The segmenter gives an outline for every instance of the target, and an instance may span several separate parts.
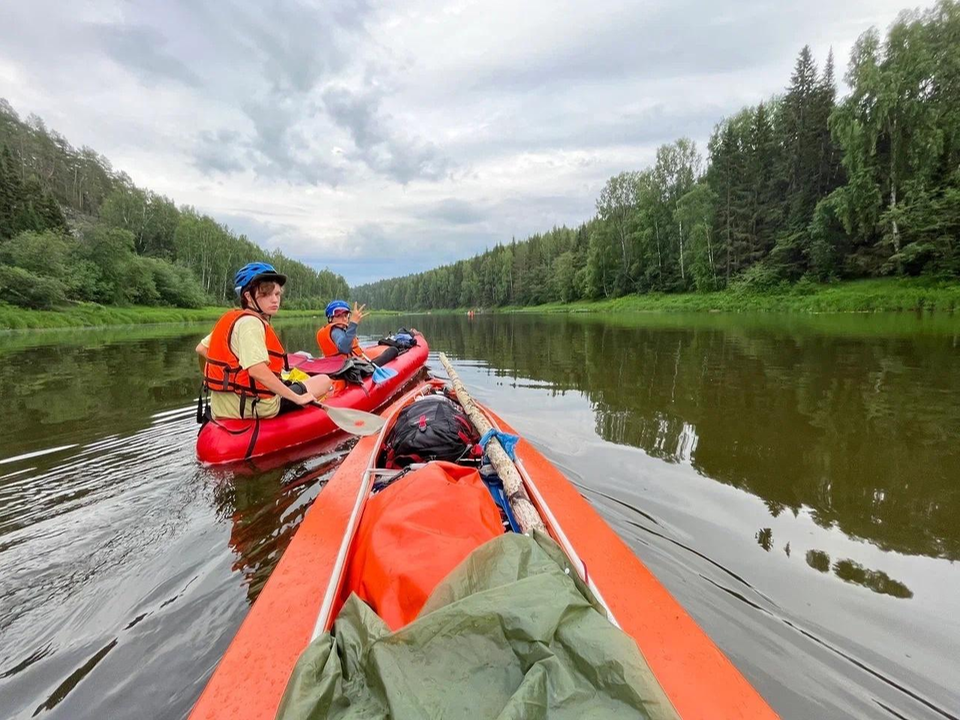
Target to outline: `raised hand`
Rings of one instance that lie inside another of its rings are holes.
[[[358,323],[366,316],[365,308],[365,304],[358,306],[358,302],[353,302],[353,309],[351,313],[350,320],[351,322]]]

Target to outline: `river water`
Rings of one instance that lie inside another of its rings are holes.
[[[433,351],[447,351],[470,387],[561,468],[784,718],[957,718],[960,710],[960,319],[944,316],[635,315],[369,318],[363,324],[370,338],[409,323],[425,331]],[[197,368],[193,347],[208,328],[202,325],[7,334],[0,336],[0,402],[9,420],[0,440],[0,718],[182,718],[188,711],[311,503],[351,445],[341,437],[299,457],[211,472],[195,463]],[[313,322],[299,320],[277,323],[286,347],[313,349]]]

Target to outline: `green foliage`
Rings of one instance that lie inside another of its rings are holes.
[[[39,276],[22,268],[5,265],[0,265],[0,296],[6,302],[27,308],[38,309],[49,309],[63,303],[66,298],[65,288],[61,282],[54,278]]]
[[[765,290],[751,289],[744,283],[718,292],[673,294],[652,293],[595,301],[583,301],[526,308],[504,308],[509,311],[627,314],[637,312],[739,312],[852,313],[925,310],[953,312],[960,308],[960,283],[935,281],[925,278],[890,278],[818,284],[804,278],[792,285],[768,277]]]
[[[89,274],[85,279],[84,294],[80,299],[103,304],[131,304],[142,296],[153,297],[148,286],[151,279],[135,260],[132,234],[126,231],[101,227],[97,227],[84,235],[78,249],[78,257],[86,263]]]
[[[735,282],[731,284],[730,289],[734,294],[742,295],[749,294],[758,294],[769,295],[789,289],[788,288],[778,270],[765,263],[757,263],[748,268]]]
[[[572,251],[567,251],[555,258],[552,265],[552,278],[554,295],[562,302],[570,302],[578,299],[578,293],[576,279],[577,272],[575,255]]]
[[[197,308],[211,301],[227,304],[234,303],[233,276],[238,268],[249,261],[269,261],[289,277],[286,295],[287,304],[321,309],[331,298],[349,295],[345,279],[327,269],[319,271],[276,252],[270,253],[189,207],[180,209],[169,199],[136,187],[125,174],[113,171],[108,161],[87,148],[77,150],[35,116],[22,121],[6,101],[0,99],[0,244],[10,247],[0,255],[1,261],[63,284],[63,293],[48,293],[54,303],[70,300],[110,304],[164,305]],[[71,237],[61,206],[78,220]]]
[[[0,246],[0,262],[22,268],[36,274],[54,277],[65,280],[70,276],[74,243],[66,236],[56,232],[48,231],[44,232],[24,232]]]
[[[46,192],[36,177],[31,176],[24,180],[22,167],[18,168],[8,147],[0,145],[0,240],[13,237],[22,232],[38,232],[48,229],[66,230],[66,223],[59,206],[52,196]]]
[[[818,280],[825,281],[836,278],[842,273],[842,259],[850,253],[850,243],[841,219],[841,193],[837,191],[819,202],[815,209],[813,218],[808,229],[810,241],[808,257],[810,270]]]
[[[716,255],[716,240],[714,236],[717,196],[707,182],[700,182],[678,200],[675,215],[679,226],[685,228],[688,235],[688,242],[691,271],[695,288],[700,292],[707,292],[719,289],[719,282]]]
[[[30,178],[41,178],[44,191],[60,206],[73,209],[79,213],[95,215],[104,199],[118,181],[130,182],[127,177],[114,171],[107,160],[89,148],[73,148],[61,135],[48,129],[40,118],[32,116],[23,121],[5,99],[0,98],[0,146],[6,146],[10,151],[16,173],[23,183]],[[42,229],[32,227],[18,229],[14,234],[25,229]]]
[[[207,304],[207,299],[189,269],[159,259],[139,256],[133,252],[133,235],[123,230],[97,227],[87,231],[79,241],[67,235],[52,231],[23,233],[0,246],[0,263],[15,267],[43,280],[44,288],[42,304],[28,295],[17,295],[22,299],[6,298],[7,302],[28,307],[51,307],[69,300],[115,304],[162,305],[199,308]]]
[[[208,301],[192,273],[189,269],[154,258],[139,258],[139,262],[151,276],[152,284],[156,292],[157,300],[154,304],[185,308],[200,308],[206,305]]]
[[[171,200],[137,188],[132,185],[128,187],[119,187],[107,197],[100,209],[100,221],[110,226],[128,231],[133,236],[135,250],[139,254],[157,257],[172,258],[174,254],[173,238],[181,215]]]
[[[349,297],[379,308],[396,309],[459,308],[499,306],[513,304],[534,304],[582,297],[587,290],[585,267],[592,224],[574,230],[564,227],[531,237],[526,242],[497,246],[482,255],[423,273],[390,280],[386,280],[352,289]]]
[[[956,90],[960,85],[960,64],[957,60],[957,39],[960,35],[960,3],[945,0],[926,13],[902,13],[883,41],[875,30],[864,34],[854,46],[847,78],[852,93],[840,104],[831,121],[835,137],[844,150],[843,159],[850,181],[838,199],[838,210],[854,243],[852,268],[871,274],[917,274],[955,268],[956,239],[959,234],[956,169],[960,160],[960,116],[957,111]]]

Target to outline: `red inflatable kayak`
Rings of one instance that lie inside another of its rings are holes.
[[[261,420],[220,420],[207,422],[198,435],[196,448],[198,460],[206,464],[221,464],[266,455],[287,448],[313,441],[336,432],[338,428],[323,410],[318,407],[309,406],[277,417]],[[323,402],[331,406],[373,411],[385,404],[423,367],[430,349],[422,336],[417,336],[418,344],[384,366],[397,371],[395,376],[380,384],[375,384],[372,378],[367,378],[362,385],[346,385],[325,398]],[[307,359],[303,356],[293,354],[288,356],[290,365],[311,374],[336,371],[343,363],[343,358]],[[378,355],[384,346],[364,348],[369,356]]]

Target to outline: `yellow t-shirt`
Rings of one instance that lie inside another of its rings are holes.
[[[248,315],[240,318],[235,324],[230,340],[230,349],[238,357],[241,368],[247,369],[257,364],[269,361],[263,324],[258,318]],[[210,406],[213,417],[219,419],[240,419],[240,396],[232,392],[222,392],[210,391]],[[280,408],[280,396],[261,399],[256,405],[256,415],[262,419],[276,416]],[[246,407],[246,417],[251,418],[251,401],[248,397]],[[207,335],[200,343],[209,349],[211,335]]]

